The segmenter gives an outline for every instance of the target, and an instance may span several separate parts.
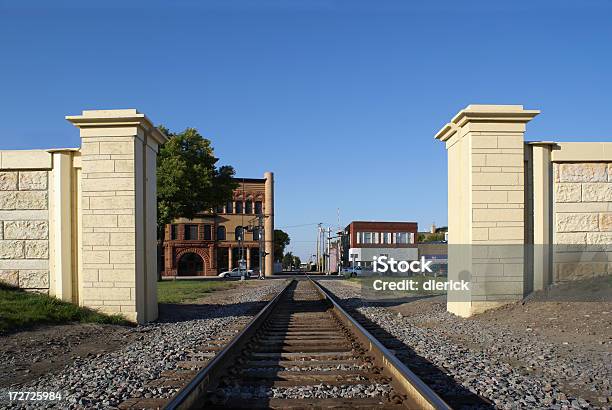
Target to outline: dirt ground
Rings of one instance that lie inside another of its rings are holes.
[[[535,336],[541,336],[553,343],[585,350],[593,349],[602,350],[602,346],[606,345],[609,351],[612,344],[612,286],[608,279],[580,284],[569,284],[558,286],[547,292],[538,292],[521,302],[514,303],[479,314],[467,320],[475,321],[505,329],[531,333]],[[444,310],[446,301],[444,297],[437,297],[404,304],[391,308],[407,316],[420,314],[436,305]]]
[[[478,328],[489,334],[499,335],[497,340],[506,341],[508,349],[521,350],[526,346],[540,346],[551,344],[555,346],[554,363],[570,362],[576,360],[586,360],[585,365],[597,357],[608,357],[612,352],[612,304],[608,284],[599,284],[596,292],[589,291],[582,293],[574,285],[562,286],[546,293],[537,293],[525,300],[494,309],[468,319],[452,318],[450,323],[444,323],[437,320],[428,320],[428,312],[439,312],[446,309],[446,301],[444,296],[414,301],[389,308],[405,316],[415,318],[413,325],[425,328],[436,329],[457,343],[473,350],[486,351],[490,346],[481,338],[473,334],[473,329]],[[593,391],[583,385],[561,381],[563,388],[569,392],[598,403],[598,397],[602,394]],[[528,360],[516,360],[513,354],[508,354],[506,362],[515,367],[520,367],[527,373],[539,373],[543,370],[529,365]],[[571,300],[564,296],[573,291]],[[534,353],[536,357],[545,353]],[[469,326],[470,322],[479,326]]]
[[[134,331],[135,327],[108,325],[74,323],[63,325],[46,325],[0,337],[0,388],[25,384],[37,379],[42,375],[55,372],[74,362],[78,358],[92,357],[117,350],[137,339],[140,335]],[[229,296],[242,292],[241,287],[208,293],[201,299],[189,301],[185,304],[160,304],[160,321],[169,322],[197,317],[198,313],[217,305],[225,304]],[[262,286],[265,282],[252,280],[244,285],[251,287]]]

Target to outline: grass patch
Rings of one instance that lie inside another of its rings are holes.
[[[158,303],[180,303],[201,298],[206,294],[215,291],[229,289],[236,286],[235,282],[222,280],[174,280],[170,281],[164,281],[158,282]]]
[[[42,324],[59,324],[73,322],[115,324],[128,324],[120,315],[107,315],[85,308],[42,294],[27,292],[11,286],[0,284],[0,334],[6,333]]]

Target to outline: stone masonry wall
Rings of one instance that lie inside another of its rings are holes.
[[[553,280],[560,281],[585,278],[605,274],[612,274],[612,211],[612,163],[553,163],[553,205],[554,227]]]
[[[135,313],[136,286],[134,273],[135,269],[135,192],[134,163],[135,137],[83,137],[82,152],[83,244],[83,304],[108,313],[120,312],[129,317]]]
[[[0,172],[0,281],[19,287],[48,293],[49,287],[49,172],[45,170],[5,170]]]

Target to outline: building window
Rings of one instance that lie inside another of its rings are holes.
[[[236,213],[238,214],[242,214],[243,212],[243,202],[241,201],[236,201]]]
[[[196,225],[185,225],[185,240],[197,240],[198,238],[198,226]]]
[[[204,232],[203,231],[204,240],[212,240],[212,238],[211,225],[205,225],[203,226]]]
[[[243,227],[241,226],[237,226],[235,229],[235,240],[243,240]]]
[[[228,201],[226,204],[226,213],[230,214],[233,213],[233,201]]]
[[[262,214],[262,202],[260,201],[255,201],[255,214],[259,214],[258,215]]]
[[[226,240],[226,230],[224,226],[221,225],[217,227],[217,240]]]
[[[253,204],[251,200],[249,200],[245,202],[245,213],[248,214],[252,214],[253,212]]]
[[[259,239],[259,229],[258,227],[254,227],[252,233],[252,240],[254,241],[258,241]]]
[[[409,233],[405,232],[397,232],[395,235],[395,243],[400,244],[408,244],[409,242]]]
[[[391,233],[387,232],[383,232],[385,233],[381,233],[381,243],[384,244],[390,244],[391,242]]]
[[[224,213],[223,205],[217,205],[216,209],[216,213]]]
[[[366,244],[372,244],[373,242],[372,238],[373,236],[372,232],[363,232],[362,235],[363,243]]]
[[[177,225],[173,224],[170,227],[170,239],[172,240],[176,240],[178,237],[178,232]]]

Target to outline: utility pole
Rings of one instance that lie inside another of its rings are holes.
[[[317,241],[316,260],[317,272],[321,273],[321,233],[322,225],[320,222],[317,226]]]
[[[265,279],[265,248],[264,233],[265,235],[264,228],[264,216],[259,214],[258,219],[258,230],[259,252],[259,268],[260,272],[259,279]]]
[[[326,274],[329,275],[331,274],[331,227],[328,226],[327,235],[327,257],[326,270]]]

